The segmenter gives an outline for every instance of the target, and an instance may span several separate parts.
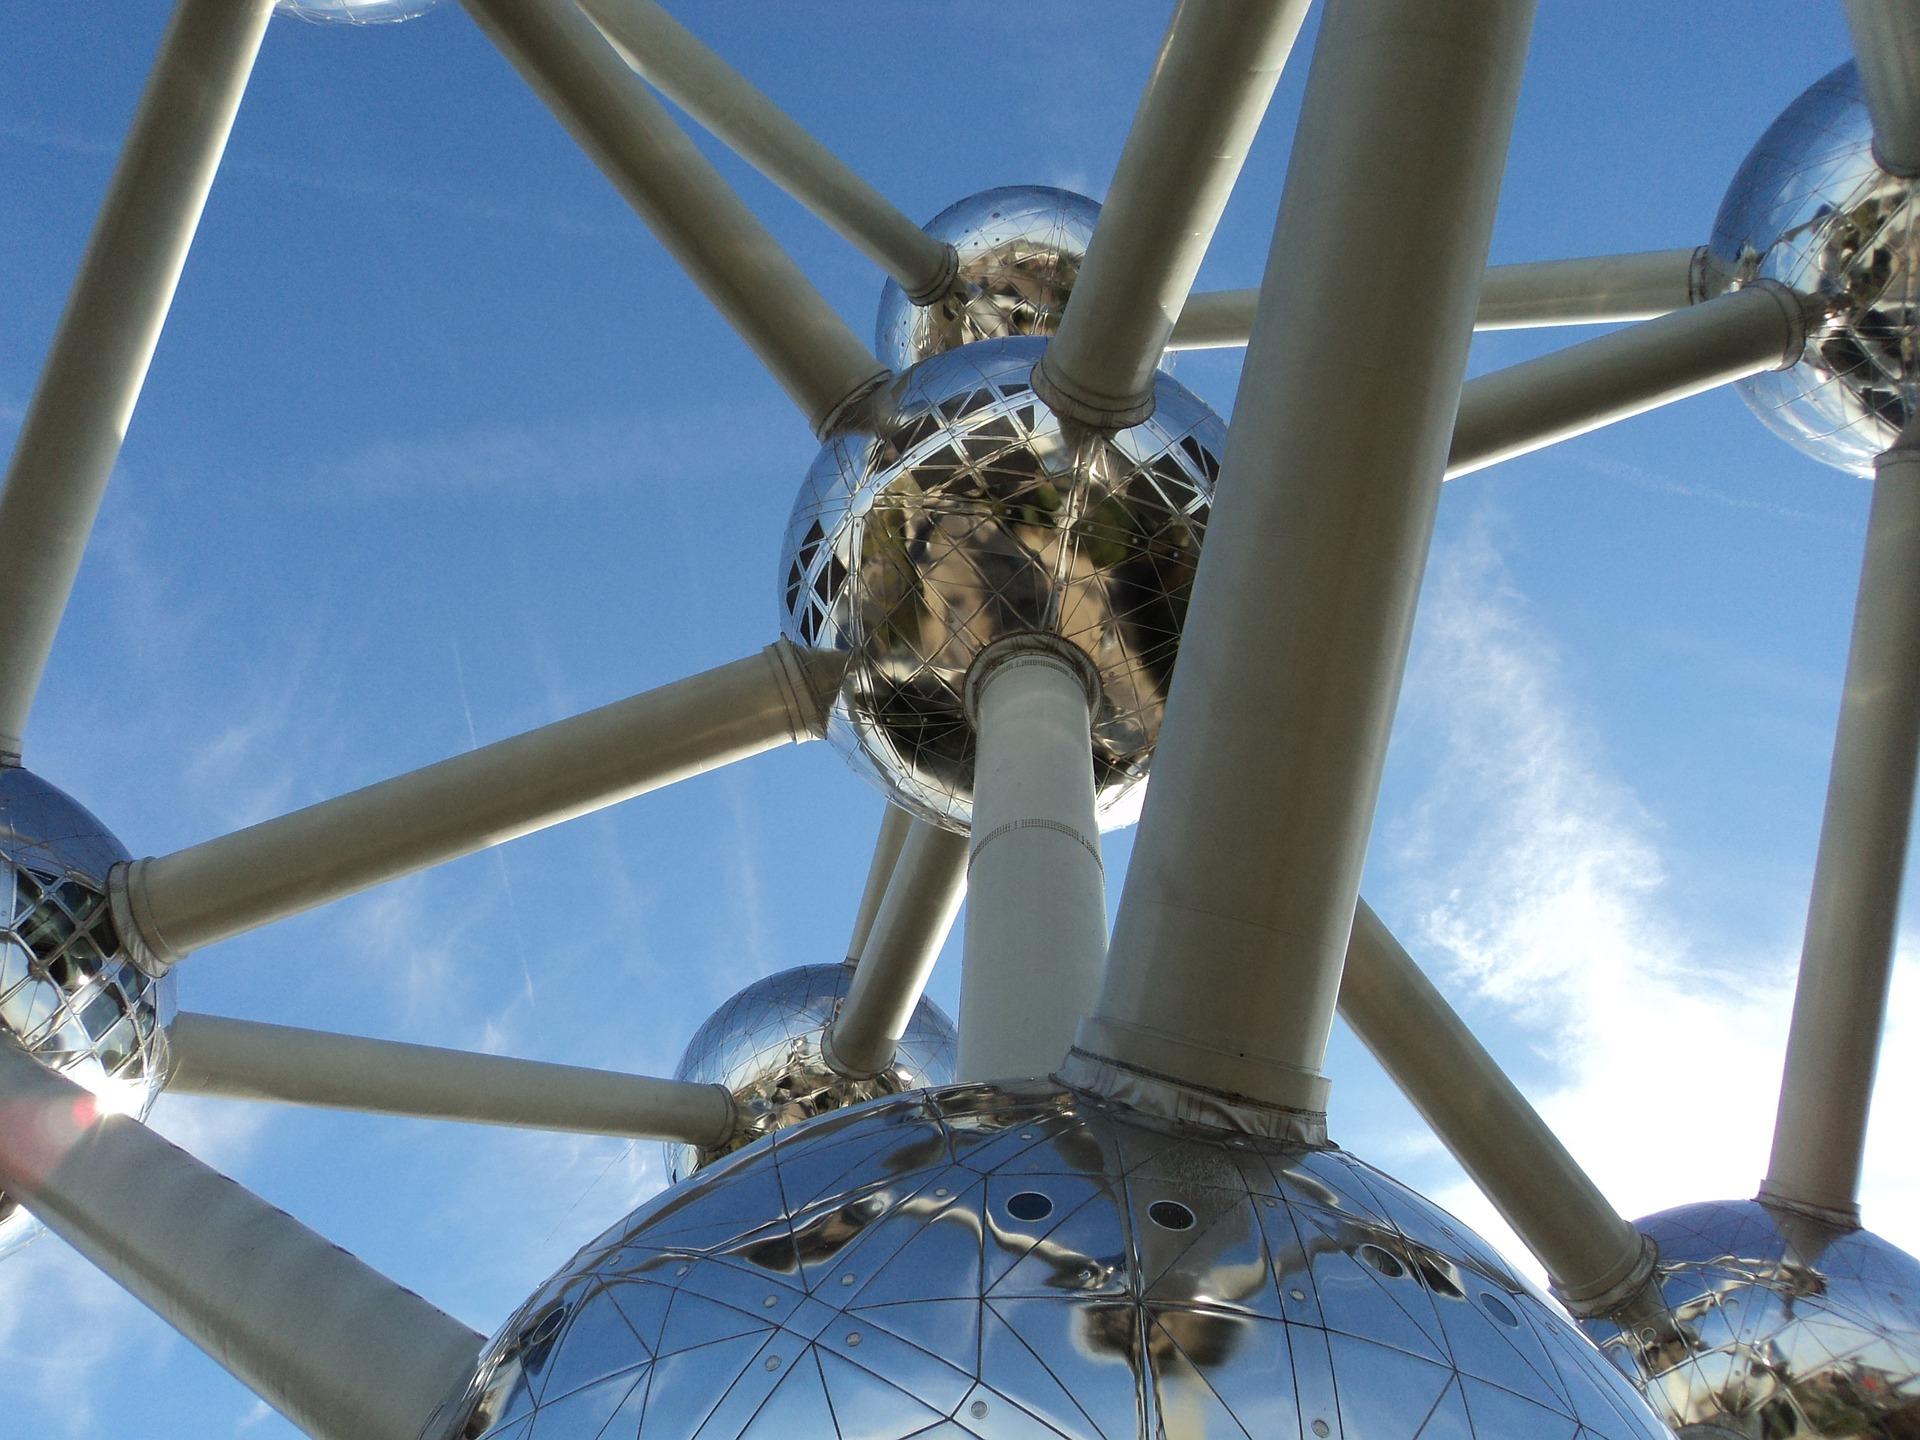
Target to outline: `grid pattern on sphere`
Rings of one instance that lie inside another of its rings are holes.
[[[821,1041],[851,983],[852,971],[843,963],[795,967],[761,979],[729,999],[693,1036],[674,1075],[680,1081],[725,1086],[739,1102],[739,1124],[725,1146],[707,1148],[675,1144],[665,1146],[669,1181],[676,1181],[771,1132],[834,1109],[916,1088],[950,1083],[954,1077],[958,1032],[941,1007],[923,996],[913,1010],[890,1067],[873,1077],[857,1081],[837,1073],[825,1062]]]
[[[1815,1220],[1743,1201],[1687,1205],[1638,1222],[1660,1247],[1660,1291],[1679,1339],[1642,1339],[1602,1320],[1584,1328],[1672,1426],[1719,1425],[1725,1433],[1774,1440],[1902,1440],[1920,1433],[1920,1263],[1865,1231],[1840,1232]]]
[[[1047,1082],[960,1087],[886,1100],[787,1131],[659,1197],[585,1248],[491,1342],[474,1382],[427,1433],[466,1440],[741,1440],[1062,1437],[1132,1440],[1139,1436],[1463,1440],[1484,1436],[1664,1438],[1644,1403],[1549,1303],[1433,1204],[1347,1154],[1159,1123]]]
[[[1883,172],[1872,159],[1870,124],[1856,68],[1850,61],[1809,88],[1769,128],[1739,169],[1716,219],[1711,247],[1735,284],[1770,278],[1801,294],[1820,296],[1829,315],[1812,326],[1799,364],[1741,381],[1742,394],[1770,427],[1803,450],[1837,467],[1866,475],[1914,412],[1920,364],[1916,349],[1916,321],[1920,319],[1920,204],[1913,182]]]
[[[43,1062],[102,1098],[107,1108],[144,1117],[161,1087],[169,1067],[165,1026],[171,1015],[172,983],[150,979],[123,955],[104,900],[106,870],[129,855],[97,819],[61,791],[17,765],[0,772],[0,1001],[0,1029]],[[8,1198],[0,1194],[0,1255],[37,1233],[33,1221]]]
[[[1104,827],[1133,819],[1163,713],[1226,432],[1218,416],[1176,382],[1159,377],[1153,417],[1114,433],[1062,423],[1031,390],[1030,375],[1045,342],[1019,339],[981,343],[935,357],[896,380],[883,399],[876,427],[833,437],[808,473],[790,519],[783,556],[783,633],[797,644],[850,651],[852,658],[829,724],[829,738],[910,812],[947,828],[965,829],[971,818],[973,734],[960,700],[966,670],[982,649],[1004,636],[1037,630],[1063,636],[1092,658],[1104,689],[1092,726],[1094,777]]]

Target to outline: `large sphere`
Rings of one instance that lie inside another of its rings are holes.
[[[1096,787],[1104,824],[1125,823],[1157,738],[1226,431],[1206,404],[1164,374],[1156,379],[1156,409],[1148,421],[1113,433],[1061,421],[1030,389],[1044,340],[981,341],[923,361],[880,393],[873,426],[830,437],[805,479],[791,515],[782,558],[784,634],[796,644],[848,651],[851,661],[834,707],[829,736],[898,803],[925,820],[963,831],[972,817],[973,732],[961,706],[964,675],[977,654],[1003,636],[1039,630],[1065,638],[1092,658],[1104,688],[1091,733]]]
[[[1865,1230],[1845,1231],[1753,1200],[1681,1206],[1637,1222],[1659,1247],[1658,1285],[1673,1323],[1671,1336],[1632,1332],[1606,1321],[1583,1322],[1589,1336],[1643,1392],[1658,1413],[1686,1440],[1911,1440],[1920,1434],[1920,1263]]]
[[[1042,186],[1013,186],[984,191],[949,206],[924,227],[929,235],[954,247],[959,267],[949,295],[926,306],[915,305],[896,281],[886,282],[876,324],[876,354],[894,370],[903,371],[931,356],[974,341],[1011,336],[1048,336],[1054,332],[1079,272],[1100,211],[1098,203],[1074,192]]]
[[[913,1089],[952,1083],[958,1032],[941,1008],[923,996],[917,1004],[889,1069],[870,1079],[852,1080],[830,1069],[822,1055],[822,1038],[850,987],[851,969],[843,963],[792,968],[761,979],[731,998],[695,1032],[674,1075],[677,1080],[725,1086],[738,1100],[743,1124],[726,1146],[710,1149],[684,1145],[666,1146],[669,1180],[677,1181],[766,1134],[832,1110]]]
[[[1474,1440],[1666,1440],[1667,1431],[1563,1316],[1456,1220],[1348,1153],[1159,1122],[1045,1081],[1015,1086],[963,1086],[899,1097],[793,1128],[663,1194],[583,1249],[515,1315],[485,1351],[476,1376],[428,1428],[429,1440],[662,1440],[776,1440],[1013,1437],[1196,1440]]]
[[[1914,182],[1882,172],[1871,155],[1871,127],[1855,66],[1850,62],[1823,78],[1796,100],[1765,133],[1738,171],[1718,214],[1711,243],[1714,258],[1735,286],[1766,278],[1826,301],[1829,316],[1811,327],[1804,355],[1792,369],[1763,373],[1740,383],[1745,399],[1770,427],[1813,456],[1843,469],[1865,474],[1914,412],[1920,360],[1916,353],[1916,321],[1920,319],[1920,214]]]
[[[114,930],[106,899],[106,872],[129,855],[94,816],[61,791],[22,767],[0,769],[0,979],[0,1033],[99,1097],[103,1109],[144,1118],[170,1069],[165,1029],[173,1014],[173,980],[153,981],[126,959]],[[9,1198],[0,1194],[0,1255],[37,1233],[36,1223]]]
[[[440,0],[277,0],[276,13],[315,23],[330,24],[372,24],[395,23],[415,18],[438,4]]]

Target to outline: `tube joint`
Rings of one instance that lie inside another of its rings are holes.
[[[815,437],[824,442],[842,429],[856,425],[865,417],[867,405],[881,387],[894,378],[893,371],[878,365],[875,370],[864,377],[825,410],[814,426]]]
[[[1026,664],[1047,664],[1067,671],[1080,681],[1086,692],[1089,714],[1096,712],[1102,699],[1101,679],[1094,663],[1077,645],[1059,636],[1044,631],[1026,631],[1002,637],[989,645],[975,657],[965,675],[962,688],[963,710],[970,724],[978,730],[980,696],[987,681],[1003,669]]]
[[[1768,1180],[1763,1182],[1755,1198],[1758,1202],[1771,1208],[1789,1211],[1843,1231],[1860,1230],[1862,1222],[1860,1207],[1855,1201],[1841,1206],[1829,1206],[1790,1196],[1778,1190]]]
[[[1802,295],[1776,280],[1760,279],[1740,287],[1744,290],[1760,290],[1774,300],[1787,322],[1786,338],[1778,361],[1768,368],[1775,370],[1787,370],[1799,363],[1803,355],[1810,328],[1813,323],[1824,318],[1827,312],[1825,304],[1817,297]]]
[[[846,658],[836,652],[821,650],[801,650],[783,637],[767,647],[764,652],[781,690],[787,713],[790,736],[795,743],[824,736],[834,695],[845,668]]]
[[[1143,395],[1114,397],[1089,395],[1061,380],[1050,365],[1052,350],[1050,346],[1032,372],[1031,382],[1036,393],[1057,415],[1102,430],[1113,431],[1142,423],[1154,413],[1155,397],[1151,388]]]
[[[1296,1108],[1262,1102],[1136,1066],[1074,1044],[1055,1078],[1072,1088],[1094,1092],[1141,1112],[1213,1129],[1322,1148],[1329,1147],[1325,1109]]]
[[[942,258],[939,266],[921,286],[908,292],[908,298],[916,307],[923,307],[936,303],[954,292],[958,278],[959,264],[957,249],[950,242],[941,246]]]
[[[1659,1304],[1653,1292],[1653,1282],[1658,1261],[1658,1249],[1651,1237],[1635,1230],[1638,1246],[1622,1263],[1593,1280],[1569,1286],[1556,1279],[1551,1287],[1555,1296],[1576,1319],[1604,1318],[1641,1323],[1648,1306]]]
[[[1688,290],[1690,303],[1699,304],[1725,293],[1728,289],[1731,278],[1729,271],[1707,244],[1696,247],[1689,265]]]
[[[146,883],[146,868],[151,862],[149,858],[130,862],[122,861],[111,866],[107,878],[107,894],[110,917],[122,949],[137,968],[154,979],[162,978],[188,953],[177,950],[165,940],[154,921]]]

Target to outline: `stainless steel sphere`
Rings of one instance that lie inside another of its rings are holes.
[[[780,1440],[1013,1437],[1287,1440],[1667,1439],[1663,1426],[1562,1315],[1477,1238],[1424,1199],[1346,1153],[1160,1122],[1046,1081],[1011,1086],[968,1085],[902,1096],[792,1128],[661,1195],[583,1249],[514,1316],[484,1352],[477,1374],[428,1427],[428,1440],[661,1440]]]
[[[1920,211],[1914,182],[1882,172],[1871,154],[1871,129],[1856,68],[1850,61],[1809,88],[1771,126],[1741,166],[1720,208],[1710,245],[1715,259],[1735,286],[1766,278],[1826,302],[1827,317],[1811,326],[1803,359],[1789,370],[1766,372],[1741,382],[1741,394],[1768,425],[1804,451],[1838,468],[1865,474],[1914,412],[1920,360],[1916,353],[1916,321],[1920,319]]]
[[[0,1043],[18,1042],[38,1059],[98,1096],[102,1109],[144,1117],[164,1083],[169,1067],[165,1029],[173,1014],[173,980],[152,981],[124,957],[104,898],[107,870],[129,854],[89,811],[33,773],[18,766],[0,769],[0,1003]],[[37,1233],[37,1224],[10,1199],[0,1194],[0,1255]]]
[[[668,1178],[675,1182],[769,1133],[831,1110],[914,1089],[953,1082],[958,1031],[942,1009],[924,996],[916,1006],[890,1068],[872,1079],[852,1080],[830,1069],[822,1055],[822,1038],[847,993],[852,971],[843,963],[798,966],[761,979],[728,1000],[693,1036],[674,1075],[677,1080],[725,1086],[736,1098],[744,1124],[727,1146],[710,1149],[678,1144],[666,1145]]]
[[[1637,1223],[1659,1246],[1659,1285],[1673,1324],[1669,1337],[1626,1331],[1608,1321],[1584,1321],[1585,1330],[1684,1440],[1911,1440],[1920,1434],[1920,1262],[1864,1230],[1843,1231],[1809,1218],[1750,1200],[1680,1206]]]
[[[1029,378],[1046,342],[1025,338],[979,342],[924,360],[881,392],[870,428],[845,430],[828,440],[806,477],[790,518],[783,553],[783,633],[796,644],[846,651],[852,656],[829,725],[829,737],[902,806],[932,823],[963,831],[971,819],[973,734],[962,707],[962,682],[973,659],[997,638],[1035,630],[1061,636],[1090,656],[1104,686],[1091,733],[1096,787],[1103,824],[1126,823],[1159,730],[1225,437],[1224,424],[1204,403],[1166,375],[1157,378],[1154,415],[1136,426],[1108,433],[1061,421],[1032,391]]]
[[[1101,207],[1093,200],[1070,191],[1040,186],[1014,186],[988,190],[966,198],[945,209],[924,227],[928,234],[953,246],[957,257],[956,277],[949,295],[926,306],[916,305],[895,280],[884,286],[876,327],[876,354],[899,372],[929,357],[974,341],[1011,336],[1047,336],[1053,334],[1086,254]]]
[[[395,23],[415,18],[438,4],[440,0],[278,0],[275,13],[315,23],[332,24],[372,24]]]

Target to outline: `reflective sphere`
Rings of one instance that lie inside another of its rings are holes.
[[[851,984],[851,968],[838,963],[791,968],[757,981],[727,1001],[693,1036],[675,1074],[676,1080],[725,1086],[740,1103],[743,1126],[728,1145],[714,1149],[675,1144],[666,1146],[668,1177],[675,1182],[764,1135],[828,1111],[917,1088],[953,1082],[958,1031],[941,1008],[923,996],[913,1012],[890,1069],[868,1080],[852,1080],[833,1071],[822,1057],[822,1037]]]
[[[827,441],[807,476],[791,514],[783,554],[783,633],[796,644],[848,651],[852,658],[833,711],[828,736],[912,814],[963,831],[971,818],[973,732],[961,706],[964,675],[975,657],[997,638],[1040,630],[1070,640],[1093,660],[1105,690],[1093,722],[1093,763],[1103,824],[1125,823],[1158,733],[1225,437],[1224,424],[1198,398],[1164,374],[1156,379],[1156,412],[1142,424],[1111,433],[1061,421],[1031,390],[1029,375],[1046,342],[1026,338],[978,342],[924,361],[880,392],[871,428],[845,430]]]
[[[1920,1262],[1862,1230],[1844,1231],[1756,1201],[1731,1201],[1680,1206],[1637,1223],[1659,1245],[1661,1293],[1675,1326],[1673,1338],[1636,1335],[1606,1321],[1583,1322],[1589,1335],[1685,1440],[1909,1440],[1920,1435]]]
[[[395,23],[415,18],[437,5],[440,0],[278,0],[275,13],[315,23],[332,24],[370,24]]]
[[[794,1127],[661,1195],[583,1249],[509,1321],[484,1353],[477,1374],[428,1427],[429,1440],[659,1440],[798,1440],[997,1437],[1207,1440],[1665,1439],[1667,1431],[1556,1309],[1449,1215],[1347,1153],[1164,1123],[1044,1081],[1014,1086],[961,1086],[898,1097]]]
[[[882,293],[876,329],[876,354],[898,372],[932,356],[977,340],[1026,335],[1048,336],[1054,332],[1080,269],[1100,211],[1097,202],[1072,192],[1043,186],[1013,186],[984,191],[955,203],[923,227],[928,234],[955,247],[959,267],[949,296],[925,306],[916,306],[897,282],[889,280]]]
[[[107,870],[129,854],[92,814],[61,791],[22,767],[0,769],[0,1026],[1,1033],[100,1098],[102,1109],[144,1117],[164,1083],[169,1067],[165,1027],[173,1014],[173,980],[152,981],[123,956],[104,894]],[[9,1198],[0,1194],[0,1255],[37,1233],[37,1224]]]
[[[1855,66],[1850,61],[1811,87],[1769,128],[1739,170],[1722,204],[1711,241],[1712,252],[1735,286],[1760,278],[1775,280],[1802,294],[1821,296],[1829,308],[1827,319],[1811,326],[1805,353],[1792,369],[1766,372],[1741,382],[1743,397],[1770,427],[1816,458],[1846,470],[1869,474],[1873,457],[1887,448],[1913,412],[1920,369],[1916,364],[1916,320],[1920,318],[1920,213],[1914,182],[1889,175],[1877,167],[1870,152],[1871,128]]]

